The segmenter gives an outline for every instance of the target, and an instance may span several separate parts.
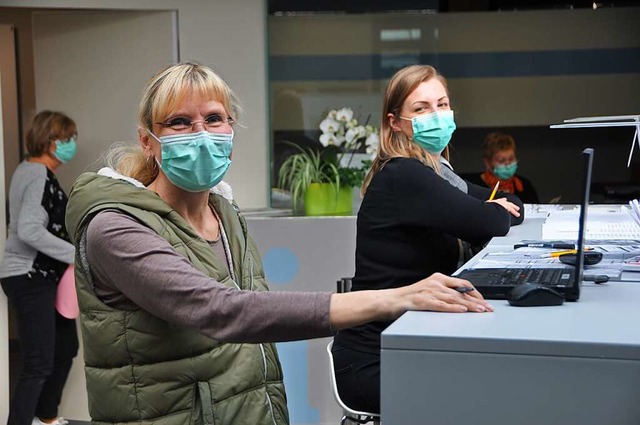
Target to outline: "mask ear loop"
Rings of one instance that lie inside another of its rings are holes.
[[[153,155],[148,155],[150,156],[147,156],[145,163],[148,170],[155,172],[157,169],[158,165]],[[153,166],[148,165],[151,161],[153,164]]]
[[[145,164],[146,168],[152,172],[156,171],[158,167],[158,164],[154,157],[151,153],[146,157]],[[145,131],[149,134],[157,141],[160,143],[160,141],[156,135],[150,130],[146,128],[142,127],[138,128],[141,129]],[[148,165],[151,162],[153,162],[153,166]]]

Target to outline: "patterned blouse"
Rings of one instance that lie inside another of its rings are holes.
[[[48,214],[49,218],[47,229],[53,235],[66,241],[70,242],[69,236],[65,224],[65,216],[68,199],[53,172],[47,169],[47,176],[42,199],[42,205]],[[33,269],[27,274],[28,278],[36,278],[58,282],[69,264],[57,260],[39,251],[33,263]]]

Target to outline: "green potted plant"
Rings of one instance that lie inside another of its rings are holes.
[[[367,171],[371,164],[370,160],[354,160],[357,153],[362,152],[366,156],[375,154],[379,141],[377,128],[369,125],[359,125],[353,117],[353,112],[350,108],[331,110],[320,124],[321,131],[320,142],[323,146],[322,150],[304,149],[292,144],[300,152],[292,155],[284,161],[279,171],[279,186],[291,193],[295,210],[303,199],[306,215],[347,215],[352,213],[353,187],[360,187]]]
[[[279,186],[285,188],[290,191],[295,209],[297,209],[301,201],[304,201],[306,215],[347,214],[351,212],[351,196],[347,198],[348,210],[345,205],[345,194],[341,195],[340,175],[337,165],[332,161],[323,158],[323,153],[310,148],[306,150],[292,144],[300,153],[289,156],[283,163],[279,171]]]

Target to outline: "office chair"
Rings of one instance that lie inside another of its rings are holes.
[[[366,424],[371,422],[375,425],[380,425],[380,414],[371,413],[369,412],[358,411],[350,408],[342,401],[338,392],[337,387],[332,350],[333,341],[329,341],[326,349],[329,357],[331,382],[334,398],[343,411],[343,415],[340,422],[340,425],[345,425],[347,420],[359,424]]]
[[[354,410],[348,407],[341,399],[337,390],[337,386],[332,352],[331,352],[333,341],[331,341],[327,347],[331,371],[331,378],[332,388],[335,400],[343,410],[343,415],[340,424],[344,425],[347,420],[360,424],[365,424],[371,422],[378,425],[380,424],[380,415],[372,413]],[[343,277],[337,281],[337,292],[340,293],[351,292],[352,279],[349,277]]]

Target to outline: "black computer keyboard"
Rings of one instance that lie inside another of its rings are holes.
[[[529,283],[542,284],[552,286],[564,286],[567,282],[568,278],[567,274],[567,270],[563,268],[551,269],[525,268],[508,268],[510,269],[505,269],[501,276],[497,276],[493,281],[493,284],[500,285],[515,285],[526,282]]]

